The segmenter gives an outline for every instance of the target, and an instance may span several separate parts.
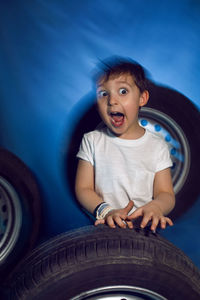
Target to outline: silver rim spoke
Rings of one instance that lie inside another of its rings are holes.
[[[20,202],[19,198],[15,190],[11,184],[2,177],[0,177],[0,264],[3,264],[6,258],[12,251],[18,239],[21,226],[22,222],[22,214]]]
[[[173,165],[171,169],[172,177],[174,188],[176,195],[180,191],[184,184],[187,178],[189,172],[191,160],[190,159],[190,148],[186,137],[183,131],[180,127],[174,120],[164,113],[155,109],[151,108],[145,108],[147,107],[141,109],[140,113],[139,122],[143,127],[153,132],[163,138],[167,143],[170,152]]]

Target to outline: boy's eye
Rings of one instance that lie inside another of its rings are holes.
[[[119,93],[122,94],[127,94],[128,90],[127,92],[127,89],[123,88],[120,88]]]
[[[104,90],[98,92],[98,97],[102,98],[100,97],[106,97],[108,94],[108,92]]]

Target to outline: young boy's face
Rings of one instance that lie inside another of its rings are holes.
[[[147,90],[141,93],[130,74],[124,74],[117,76],[110,76],[106,82],[104,78],[99,81],[97,85],[97,102],[99,113],[103,121],[110,130],[117,136],[121,138],[128,139],[132,139],[137,138],[138,134],[141,129],[138,123],[138,115],[139,107],[144,105],[148,102],[149,94]]]

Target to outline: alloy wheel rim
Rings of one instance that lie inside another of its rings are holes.
[[[0,176],[0,264],[3,264],[8,255],[11,253],[18,239],[20,230],[22,223],[22,214],[20,202],[18,195],[13,187],[7,180]]]
[[[142,127],[146,128],[152,132],[158,135],[165,140],[168,146],[173,164],[171,168],[172,179],[174,187],[175,194],[177,194],[182,188],[187,178],[189,172],[191,161],[191,157],[189,144],[185,135],[183,131],[179,125],[170,117],[166,114],[153,108],[143,107],[140,111],[139,118],[139,122]]]
[[[134,286],[123,285],[120,285],[116,286],[111,286],[98,288],[84,292],[70,299],[73,300],[167,300],[166,298],[155,292],[142,288]]]

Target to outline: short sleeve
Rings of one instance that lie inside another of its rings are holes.
[[[91,135],[85,134],[82,139],[79,150],[76,156],[77,157],[84,160],[90,162],[93,166],[94,164],[94,153],[93,140]]]
[[[156,167],[156,172],[158,172],[167,168],[171,167],[173,165],[170,155],[169,150],[167,145],[163,140],[163,144],[162,142],[157,158]]]

